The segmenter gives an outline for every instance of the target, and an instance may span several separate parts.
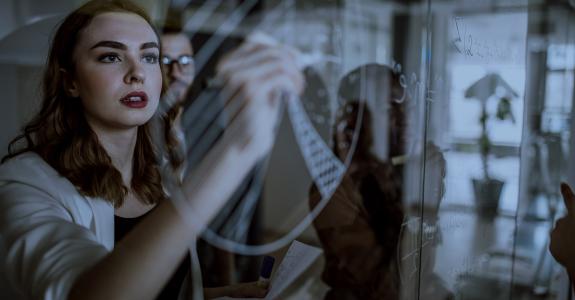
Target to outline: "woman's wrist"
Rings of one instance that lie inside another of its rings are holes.
[[[220,145],[221,149],[215,148],[195,171],[185,178],[180,195],[180,199],[173,199],[178,210],[184,220],[192,227],[194,232],[201,232],[224,205],[231,196],[253,165],[250,161],[241,154],[244,152],[236,147],[226,147],[226,145]]]
[[[230,286],[223,286],[219,287],[205,288],[203,289],[204,293],[204,299],[211,299],[223,297],[230,297],[231,295]]]

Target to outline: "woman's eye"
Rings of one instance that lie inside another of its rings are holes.
[[[159,60],[159,56],[155,54],[147,54],[143,56],[143,60],[147,63],[153,64],[157,64]]]
[[[101,62],[108,63],[120,62],[121,61],[120,57],[116,54],[105,54],[101,56],[97,59]]]

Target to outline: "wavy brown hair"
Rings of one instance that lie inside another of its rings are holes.
[[[164,133],[166,145],[166,155],[168,159],[173,170],[179,170],[184,165],[185,161],[185,157],[186,153],[183,152],[186,150],[183,144],[182,146],[183,141],[180,141],[175,132],[176,120],[178,116],[184,110],[183,102],[178,102],[171,108],[166,113],[163,117],[164,125]]]
[[[61,174],[73,183],[82,195],[93,197],[100,197],[110,202],[116,207],[121,206],[129,190],[123,183],[121,174],[112,164],[112,160],[85,119],[84,110],[81,103],[66,93],[68,76],[75,76],[75,63],[73,59],[73,52],[82,32],[97,15],[110,12],[126,12],[142,16],[155,31],[150,18],[144,10],[131,2],[114,0],[101,1],[89,1],[66,17],[57,30],[52,42],[43,77],[43,97],[40,111],[24,128],[22,134],[18,136],[10,143],[7,156],[1,162],[25,152],[31,151],[36,153]],[[133,160],[133,176],[130,185],[135,194],[145,203],[152,204],[166,199],[161,182],[161,178],[151,137],[149,123],[139,126]],[[164,73],[163,79],[162,94],[166,91]],[[156,36],[161,40],[156,30]]]
[[[368,102],[376,103],[379,107],[385,107],[388,120],[388,156],[386,160],[405,154],[406,134],[405,105],[409,100],[397,101],[404,95],[400,83],[400,75],[396,73],[388,66],[372,63],[358,67],[351,71],[340,80],[338,91],[338,96],[344,103],[343,107],[337,112],[336,124],[345,119],[349,119],[354,126],[360,126],[358,144],[353,157],[364,156],[363,158],[368,158],[373,142],[373,134],[371,126],[371,114],[368,108]],[[356,124],[361,110],[362,114],[361,124]],[[333,148],[334,152],[338,155],[337,147]],[[335,134],[332,141],[335,146]]]
[[[397,246],[400,241],[400,230],[404,219],[403,194],[403,165],[394,165],[391,158],[405,154],[405,136],[406,126],[404,102],[396,100],[401,98],[401,88],[398,75],[393,72],[391,68],[382,65],[368,64],[352,71],[341,79],[338,93],[341,99],[345,101],[344,105],[338,110],[335,125],[333,129],[333,153],[339,156],[337,133],[339,123],[345,122],[345,126],[357,133],[357,144],[350,163],[358,166],[352,174],[350,167],[347,174],[353,181],[354,187],[361,197],[361,202],[367,213],[367,221],[382,249],[381,259],[373,262],[379,271],[375,274],[370,274],[372,280],[356,292],[357,298],[380,298],[385,294],[388,299],[398,298],[400,288],[399,277],[399,266],[395,261]],[[374,134],[372,126],[372,114],[367,103],[369,102],[387,108],[386,113],[388,120],[387,136],[388,154],[382,161],[372,153]]]

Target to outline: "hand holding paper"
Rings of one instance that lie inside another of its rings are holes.
[[[272,277],[268,294],[264,299],[275,299],[309,267],[319,256],[322,252],[322,250],[316,247],[310,246],[300,242],[293,241],[276,272]],[[224,300],[237,299],[239,298],[222,297],[217,300]],[[243,300],[248,299],[255,299],[253,298],[242,298]]]

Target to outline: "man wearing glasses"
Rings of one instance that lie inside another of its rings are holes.
[[[205,153],[188,149],[190,141],[186,138],[186,134],[183,127],[184,117],[184,104],[190,87],[194,80],[196,72],[193,56],[193,48],[189,38],[177,23],[170,26],[165,27],[162,36],[162,53],[161,64],[168,78],[169,87],[167,93],[163,99],[167,108],[165,119],[166,125],[170,130],[170,137],[167,141],[167,151],[172,161],[176,161],[178,165],[172,165],[177,176],[182,178],[188,166],[194,166]],[[235,272],[235,258],[233,254],[213,247],[200,240],[198,247],[202,269],[207,271],[202,273],[205,298],[222,297],[220,296],[242,297],[246,296],[253,297],[261,295],[262,290],[267,290],[267,287],[259,287],[256,281],[241,283],[236,283]],[[178,290],[180,284],[189,273],[190,258],[188,254],[168,283],[172,290]],[[215,89],[209,92],[211,100],[218,101],[219,92]],[[207,120],[196,120],[192,123],[188,122],[187,127],[193,127]],[[243,196],[243,187],[238,190],[236,197]],[[216,130],[221,135],[225,127],[221,125]],[[199,141],[191,142],[192,147]]]
[[[175,97],[174,101],[179,102],[183,101],[187,91],[193,80],[195,75],[195,67],[193,57],[193,51],[191,43],[188,37],[183,33],[175,31],[173,32],[169,31],[164,33],[162,37],[162,53],[163,51],[162,63],[168,76],[170,86],[170,90],[174,93],[173,96]]]

